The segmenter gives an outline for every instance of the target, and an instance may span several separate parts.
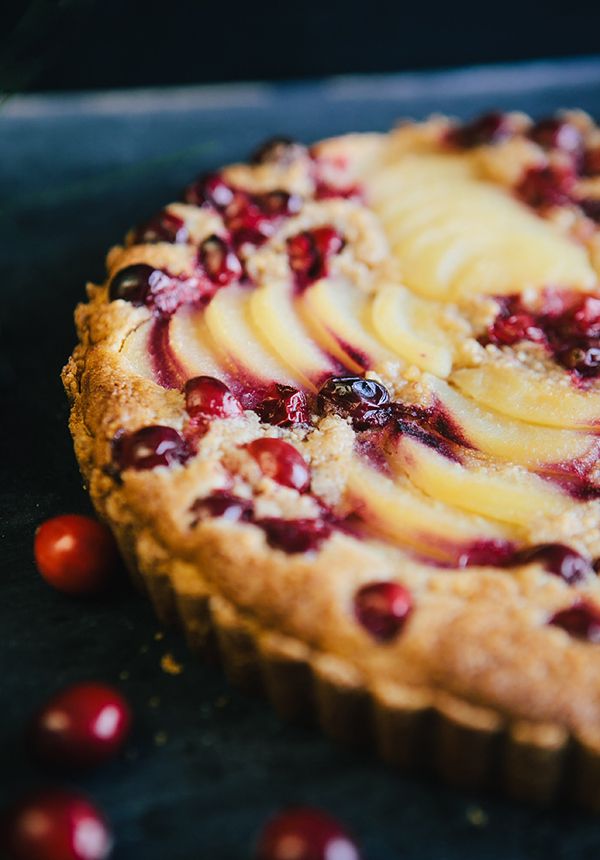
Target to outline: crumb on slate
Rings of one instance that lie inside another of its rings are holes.
[[[160,663],[162,670],[166,673],[173,675],[180,675],[183,671],[183,665],[176,660],[170,652],[166,652],[161,659]]]
[[[466,811],[466,818],[471,825],[475,827],[485,827],[488,822],[488,815],[484,810],[476,806],[469,806]]]

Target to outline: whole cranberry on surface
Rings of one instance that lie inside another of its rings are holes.
[[[140,429],[132,433],[119,435],[113,442],[113,457],[117,466],[122,470],[132,469],[138,471],[153,469],[160,466],[169,466],[174,463],[182,463],[188,458],[190,453],[185,441],[178,431],[171,427],[158,425],[151,425]]]
[[[131,726],[131,711],[124,697],[114,687],[98,682],[86,682],[73,685],[59,692],[46,703],[36,716],[31,727],[31,739],[36,756],[45,763],[58,767],[79,769],[97,765],[114,756],[124,744]]]
[[[77,793],[61,789],[46,789],[26,796],[16,803],[5,815],[0,844],[8,860],[106,860],[111,852],[113,839],[107,823],[101,812],[85,797]]]
[[[52,518],[44,522],[36,531],[34,542],[34,555],[37,568],[44,579],[57,590],[73,595],[82,595],[96,593],[108,585],[119,565],[119,556],[116,543],[109,529],[98,521],[89,517],[75,514],[68,514]]]
[[[310,474],[309,469],[304,459],[294,446],[283,440],[275,438],[259,438],[247,444],[246,449],[256,461],[265,475],[280,484],[295,489],[299,492],[305,492],[310,485]]]
[[[411,595],[407,588],[398,583],[387,581],[382,581],[368,584],[359,589],[355,596],[354,607],[357,619],[364,628],[377,640],[381,642],[388,642],[394,639],[406,622],[413,608],[413,603]]]
[[[259,838],[254,860],[360,860],[359,848],[344,828],[330,815],[318,809],[309,807],[292,807],[279,813],[268,822]]]
[[[186,410],[191,418],[231,418],[242,414],[243,410],[239,402],[225,383],[213,377],[207,376],[198,376],[187,381],[184,388]]]

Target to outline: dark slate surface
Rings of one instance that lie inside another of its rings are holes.
[[[49,779],[30,762],[21,731],[33,708],[63,683],[94,677],[118,683],[136,707],[137,727],[124,759],[76,782],[106,808],[118,836],[114,858],[236,860],[250,857],[253,838],[265,817],[282,804],[298,802],[322,805],[348,822],[360,839],[367,860],[494,860],[596,860],[600,839],[600,822],[574,811],[535,812],[489,796],[468,795],[387,770],[366,755],[338,749],[310,730],[280,725],[266,704],[229,689],[220,671],[192,661],[177,633],[161,635],[147,603],[127,588],[105,602],[79,603],[55,594],[38,579],[31,560],[32,534],[41,519],[61,512],[90,510],[74,462],[66,426],[67,408],[57,375],[74,342],[71,314],[86,278],[101,278],[104,252],[132,223],[174,197],[184,182],[199,171],[245,155],[262,137],[279,131],[307,140],[354,129],[385,129],[397,117],[443,110],[467,116],[487,107],[521,107],[538,115],[563,105],[579,105],[600,116],[600,60],[426,75],[340,80],[276,88],[256,86],[16,99],[0,110],[0,375],[2,414],[0,665],[2,676],[0,720],[0,803],[4,803],[20,789]],[[169,651],[183,663],[184,673],[174,677],[161,671],[160,658]]]

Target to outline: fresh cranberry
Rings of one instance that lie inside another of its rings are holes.
[[[203,241],[199,250],[199,260],[211,281],[219,286],[225,286],[235,280],[239,280],[242,275],[242,267],[239,260],[223,239],[213,234]]]
[[[174,463],[183,463],[189,456],[189,450],[182,436],[173,428],[166,426],[155,425],[142,428],[130,434],[124,434],[115,438],[113,445],[113,451],[115,463],[121,470],[132,469],[139,471],[153,469],[159,466],[169,466]]]
[[[571,168],[563,165],[549,165],[544,167],[532,167],[527,170],[516,188],[517,195],[525,202],[535,208],[541,207],[565,205],[572,202],[572,193],[575,180],[575,176]]]
[[[411,594],[405,587],[397,583],[385,581],[372,583],[360,588],[355,596],[354,607],[356,616],[361,625],[377,640],[381,642],[387,642],[393,640],[401,630],[411,613],[413,606]]]
[[[523,312],[507,315],[509,316],[499,315],[488,329],[490,342],[499,345],[512,345],[524,339],[541,343],[545,340],[544,332],[539,327],[535,325],[535,321],[531,314]]]
[[[536,562],[544,566],[549,572],[558,576],[570,585],[586,582],[594,573],[591,563],[579,553],[564,544],[542,544],[517,553],[516,561],[520,564],[527,564]]]
[[[232,189],[222,178],[219,174],[208,174],[201,177],[187,187],[184,193],[184,198],[185,202],[198,206],[207,205],[219,210],[224,209],[233,201],[234,193]]]
[[[331,257],[341,251],[344,245],[344,240],[339,232],[332,227],[327,226],[303,232],[291,237],[287,241],[288,254],[290,267],[295,274],[297,285],[302,289],[317,280],[324,277],[328,274],[328,264]]]
[[[277,426],[288,426],[296,424],[310,423],[310,414],[307,399],[305,393],[290,386],[276,384],[277,396],[267,398],[256,408],[261,421]]]
[[[148,221],[140,226],[134,231],[133,240],[134,244],[147,243],[154,243],[163,242],[175,244],[182,244],[187,242],[189,238],[189,232],[183,219],[168,210],[163,210]]]
[[[100,591],[112,580],[119,564],[119,556],[116,543],[109,529],[98,521],[88,517],[74,514],[56,516],[44,522],[36,531],[34,543],[34,554],[37,567],[44,579],[52,586],[60,591],[74,595],[84,595]]]
[[[302,455],[289,443],[281,439],[264,437],[257,439],[247,444],[246,448],[250,454],[254,458],[265,475],[281,485],[295,489],[299,492],[304,492],[310,487],[310,474],[309,469]]]
[[[320,546],[332,533],[332,527],[330,523],[321,519],[305,519],[285,520],[277,518],[264,518],[256,522],[265,532],[269,545],[291,554],[317,550]]]
[[[587,149],[584,154],[583,163],[583,171],[586,176],[596,176],[600,175],[600,145],[595,146],[595,147]]]
[[[308,807],[293,807],[281,812],[269,821],[260,836],[255,856],[257,860],[360,860],[358,848],[344,828],[331,816],[317,809]]]
[[[582,200],[579,204],[585,215],[592,220],[600,223],[600,199],[594,199],[590,198]]]
[[[252,513],[252,503],[248,500],[233,495],[225,491],[218,491],[211,495],[198,499],[192,504],[190,510],[194,515],[193,526],[204,519],[221,518],[229,522],[250,521]]]
[[[288,166],[296,160],[297,158],[306,154],[306,148],[291,138],[286,136],[274,136],[263,143],[253,152],[249,162],[255,165],[270,164],[276,164],[283,167]]]
[[[2,847],[10,860],[104,860],[110,855],[112,847],[112,837],[105,818],[94,805],[83,796],[67,790],[56,789],[41,791],[23,798],[8,811],[3,831]]]
[[[387,408],[390,400],[388,391],[382,384],[376,381],[356,376],[333,377],[326,381],[320,390],[317,399],[317,410],[322,414],[336,414],[346,417],[350,417],[355,427],[360,430],[385,424],[390,419],[390,410]]]
[[[484,145],[496,144],[510,137],[514,131],[510,118],[506,115],[499,112],[490,112],[468,123],[451,130],[449,137],[451,143],[462,148],[472,148]]]
[[[136,306],[146,305],[154,308],[161,314],[167,316],[171,314],[183,303],[195,301],[199,295],[199,283],[197,278],[184,276],[174,277],[163,270],[154,268],[145,264],[137,264],[125,268],[116,273],[111,282],[109,289],[109,300],[121,299],[130,302]]]
[[[166,273],[147,264],[134,264],[118,271],[111,280],[109,290],[109,300],[114,301],[120,299],[138,306],[144,305],[151,290],[153,283],[166,277]]]
[[[225,383],[215,378],[208,376],[198,376],[187,381],[184,388],[186,410],[191,418],[231,418],[241,415],[243,411],[241,405]]]
[[[47,764],[67,768],[87,768],[101,763],[115,755],[126,740],[131,724],[131,714],[128,704],[117,690],[105,684],[88,682],[72,686],[58,693],[44,706],[34,721],[32,728],[32,741],[37,756]]]
[[[545,149],[557,149],[574,156],[580,156],[583,146],[583,136],[577,127],[568,121],[554,117],[539,120],[532,128],[529,133],[529,137]]]
[[[584,600],[578,600],[570,607],[557,611],[549,620],[549,624],[562,628],[572,636],[594,643],[600,643],[600,608]]]

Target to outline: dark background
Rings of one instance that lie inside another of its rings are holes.
[[[382,0],[226,0],[53,0],[0,4],[0,84],[4,90],[62,90],[131,87],[257,79],[279,80],[339,74],[396,71],[538,58],[584,55],[599,51],[600,3],[583,0],[507,0],[492,4],[479,0],[386,1]]]

